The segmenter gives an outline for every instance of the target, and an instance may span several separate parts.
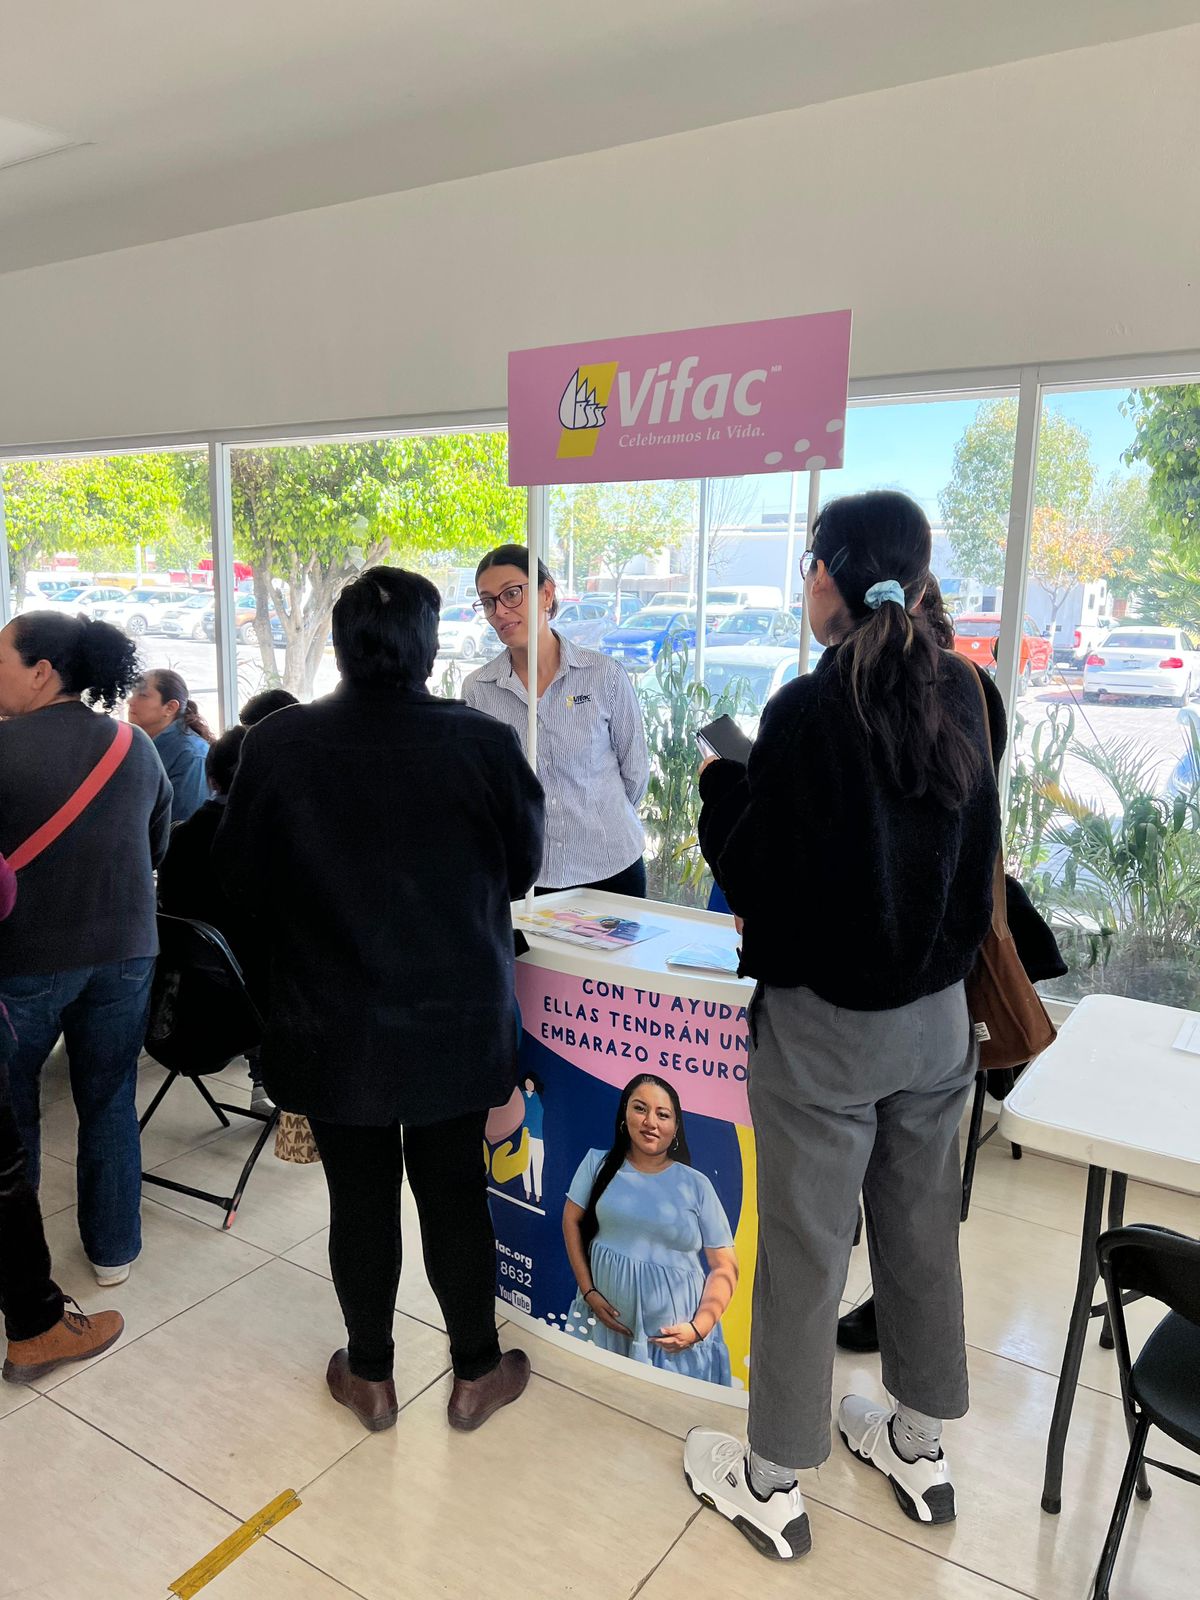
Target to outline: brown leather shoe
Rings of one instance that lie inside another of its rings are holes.
[[[494,1412],[518,1399],[526,1388],[530,1375],[530,1362],[524,1351],[518,1349],[505,1353],[497,1367],[479,1379],[471,1381],[455,1379],[447,1413],[450,1426],[461,1431],[473,1431],[486,1422]]]
[[[347,1348],[342,1348],[334,1353],[327,1368],[326,1381],[332,1397],[353,1412],[369,1431],[384,1431],[395,1424],[399,1409],[393,1380],[371,1381],[356,1376],[350,1371]]]
[[[28,1383],[49,1373],[62,1364],[89,1358],[105,1352],[115,1344],[124,1330],[124,1318],[116,1311],[102,1311],[87,1317],[77,1307],[73,1310],[65,1309],[61,1320],[45,1333],[35,1338],[9,1342],[7,1356],[3,1368],[3,1378],[10,1383]]]

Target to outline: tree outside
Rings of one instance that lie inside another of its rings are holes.
[[[237,448],[230,452],[235,556],[252,566],[256,612],[254,626],[266,678],[310,698],[329,639],[332,610],[341,589],[362,567],[390,560],[419,568],[435,579],[457,563],[474,562],[491,545],[525,538],[526,492],[507,485],[507,440],[502,432],[416,436],[310,445]],[[277,672],[271,625],[272,612],[283,634],[284,666]]]
[[[1030,576],[1047,592],[1055,615],[1076,583],[1090,581],[1079,568],[1096,577],[1105,575],[1107,544],[1091,518],[1095,476],[1088,433],[1054,411],[1043,415],[1038,451]],[[956,448],[951,480],[938,499],[955,559],[963,575],[993,585],[1003,581],[1011,497],[1018,403],[1014,397],[983,402]]]
[[[195,549],[180,482],[185,462],[196,460],[173,453],[158,452],[97,457],[77,457],[9,463],[0,468],[13,591],[20,604],[30,572],[53,566],[57,555],[68,554],[77,558],[81,578],[102,571],[143,571],[153,551],[157,570],[169,570],[182,548]],[[204,504],[207,508],[207,476],[203,475]]]
[[[609,581],[617,591],[629,567],[639,558],[655,559],[693,528],[695,517],[695,486],[687,480],[562,486],[550,490],[551,522],[566,558],[565,579],[573,575],[576,590],[582,590],[591,578]]]

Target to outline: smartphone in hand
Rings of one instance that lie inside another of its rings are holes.
[[[752,745],[751,739],[745,734],[731,716],[725,714],[698,731],[697,741],[704,754],[745,764],[748,760]]]

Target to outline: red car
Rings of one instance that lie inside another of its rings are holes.
[[[1000,629],[1000,617],[995,614],[968,614],[955,619],[955,652],[994,674],[996,666],[995,651]],[[1032,684],[1044,685],[1050,680],[1053,664],[1053,646],[1027,615],[1021,643],[1020,688],[1022,692]]]

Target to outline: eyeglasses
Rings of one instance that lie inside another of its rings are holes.
[[[799,565],[799,570],[802,581],[806,580],[814,568],[817,560],[815,550],[809,549],[802,554]],[[844,546],[834,556],[827,564],[827,570],[830,576],[834,576],[846,562],[849,556],[849,548]]]
[[[527,582],[506,587],[496,596],[484,596],[473,602],[472,609],[489,618],[493,616],[499,604],[509,611],[516,611],[520,609],[524,593],[529,586]]]

